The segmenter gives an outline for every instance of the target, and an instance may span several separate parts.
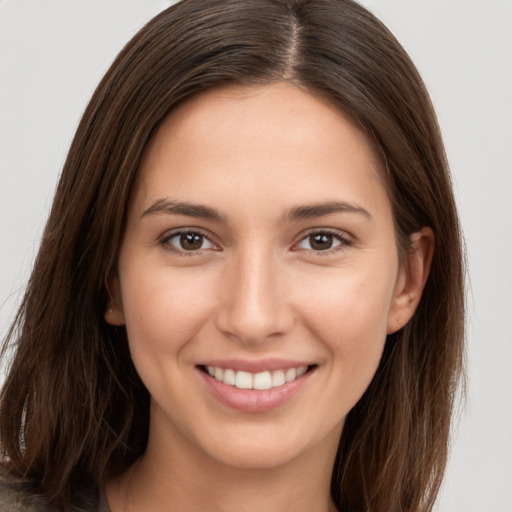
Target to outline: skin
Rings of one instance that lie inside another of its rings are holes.
[[[170,114],[145,150],[131,202],[116,275],[112,281],[113,298],[105,319],[113,325],[126,325],[133,362],[151,395],[150,431],[147,452],[129,471],[106,485],[107,497],[112,511],[288,511],[335,510],[329,495],[332,468],[345,417],[366,390],[378,366],[387,335],[402,327],[414,313],[427,277],[433,248],[433,236],[429,228],[412,235],[408,269],[400,269],[394,231],[392,209],[380,172],[380,164],[363,132],[327,103],[286,82],[260,87],[222,87],[192,98]],[[238,411],[219,402],[208,389],[197,365],[204,361],[231,358],[258,361],[276,357],[315,365],[297,394],[278,407],[266,412]],[[189,212],[161,211],[146,212],[161,200],[186,202],[216,210],[218,219],[196,217]],[[306,218],[290,218],[294,208],[341,201],[351,206],[350,211],[318,212]],[[199,234],[199,250],[185,250],[180,244],[180,230],[185,229]],[[312,235],[327,234],[327,243],[318,248]]]

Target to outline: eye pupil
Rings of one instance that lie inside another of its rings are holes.
[[[331,248],[333,244],[333,235],[326,233],[322,233],[311,236],[310,241],[312,249],[317,250],[327,250]]]
[[[180,237],[180,243],[181,247],[185,250],[196,250],[201,248],[203,241],[203,236],[196,233],[183,233]]]

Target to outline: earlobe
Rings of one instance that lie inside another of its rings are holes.
[[[392,306],[389,313],[387,334],[391,334],[397,331],[405,325],[412,317],[420,301],[429,274],[434,251],[435,238],[432,229],[428,227],[424,227],[419,231],[412,234],[410,238],[410,248],[405,268],[401,270]]]
[[[109,281],[108,291],[110,296],[110,299],[105,312],[104,315],[105,320],[109,325],[120,326],[125,324],[124,312],[122,307],[122,303],[120,293],[119,280],[116,273]]]
[[[105,321],[111,325],[120,326],[125,324],[124,315],[121,309],[117,306],[113,306],[109,305],[104,315]]]

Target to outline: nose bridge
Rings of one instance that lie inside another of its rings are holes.
[[[221,310],[218,317],[219,327],[222,331],[233,335],[246,343],[259,343],[274,335],[283,334],[291,327],[293,320],[284,288],[282,277],[279,273],[279,265],[274,253],[271,249],[260,244],[251,244],[241,249],[235,254],[227,267],[223,285],[224,292]]]

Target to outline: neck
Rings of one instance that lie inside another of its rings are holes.
[[[184,437],[176,438],[167,431],[165,436],[151,429],[148,445],[145,455],[125,473],[108,484],[106,490],[111,512],[142,512],[158,510],[162,511],[201,512],[208,510],[212,512],[252,512],[259,509],[268,512],[309,512],[313,510],[321,512],[332,512],[337,511],[330,499],[330,483],[335,454],[340,431],[332,432],[330,436],[292,460],[280,465],[256,468],[236,467],[217,461],[198,449]]]

